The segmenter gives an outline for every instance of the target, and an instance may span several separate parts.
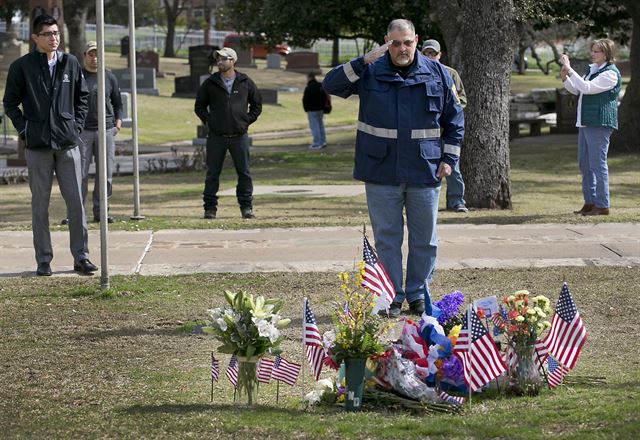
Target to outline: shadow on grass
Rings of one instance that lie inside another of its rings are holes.
[[[117,337],[127,337],[150,336],[182,336],[187,337],[191,335],[191,333],[182,330],[181,327],[176,326],[146,329],[129,327],[117,329],[91,332],[80,334],[75,337],[78,339],[87,339],[91,340],[96,339],[105,339]]]
[[[258,410],[263,413],[291,416],[298,416],[304,411],[277,407],[256,405],[254,406],[244,406],[237,404],[212,404],[171,404],[149,405],[135,405],[119,410],[123,413],[130,415],[169,414],[184,414],[196,412],[224,411],[235,412],[247,412],[253,413]]]
[[[497,224],[518,224],[541,223],[542,218],[543,219],[547,217],[543,215],[525,215],[515,216],[511,215],[507,216],[490,216],[474,217],[465,215],[465,216],[446,218],[441,217],[437,220],[439,224],[472,224],[476,225]],[[472,209],[470,212],[478,213],[484,211]]]

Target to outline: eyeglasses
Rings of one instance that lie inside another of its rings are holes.
[[[220,56],[216,58],[218,59],[216,60],[221,61],[229,61],[234,59],[233,57],[225,56]]]
[[[38,36],[48,38],[54,37],[58,38],[60,36],[60,32],[58,31],[50,31],[46,32],[42,32],[38,34]]]
[[[404,43],[404,46],[411,47],[415,42],[415,40],[404,40],[406,41],[393,40],[392,45],[393,47],[398,48],[402,46]]]
[[[430,56],[434,57],[438,55],[439,52],[435,52],[437,51],[430,49],[428,49],[423,52],[425,56]]]

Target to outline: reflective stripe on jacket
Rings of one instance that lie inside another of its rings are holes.
[[[324,79],[323,86],[327,93],[346,98],[354,94],[360,98],[356,143],[354,178],[362,181],[383,184],[396,184],[403,183],[423,185],[439,185],[441,180],[436,177],[437,167],[443,160],[453,167],[459,159],[461,144],[464,134],[464,120],[463,111],[452,90],[453,83],[443,66],[416,52],[416,58],[407,76],[403,78],[391,68],[388,53],[370,65],[365,65],[363,57],[359,57],[331,70]]]

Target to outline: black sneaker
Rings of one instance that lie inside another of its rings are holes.
[[[252,208],[241,208],[241,212],[242,218],[247,219],[255,219],[256,217],[252,210]]]
[[[217,210],[211,209],[209,210],[205,210],[204,215],[204,219],[216,219]]]
[[[419,316],[420,316],[424,313],[425,309],[425,302],[423,299],[419,299],[409,303],[410,311],[410,312]]]
[[[66,219],[62,219],[60,223],[62,225],[68,225],[69,221],[68,218],[64,218]]]

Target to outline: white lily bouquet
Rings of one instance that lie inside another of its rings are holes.
[[[208,327],[203,328],[206,333],[214,335],[221,343],[218,352],[235,355],[238,360],[238,390],[241,395],[245,394],[249,404],[253,404],[253,396],[257,387],[256,368],[257,361],[266,353],[279,354],[279,346],[283,339],[280,330],[290,324],[291,320],[282,318],[279,314],[282,304],[282,300],[266,299],[262,296],[254,296],[241,290],[237,292],[224,291],[224,295],[227,305],[208,310],[211,321]]]

